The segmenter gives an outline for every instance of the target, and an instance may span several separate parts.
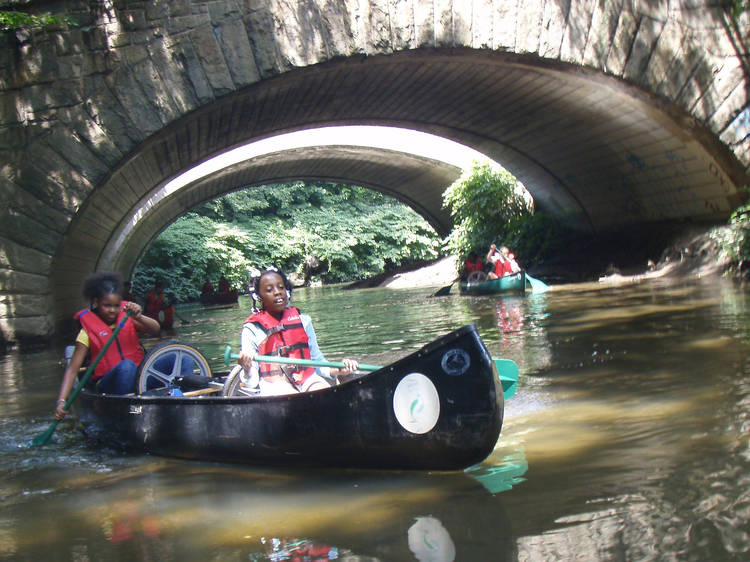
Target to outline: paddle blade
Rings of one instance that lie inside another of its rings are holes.
[[[549,286],[540,280],[534,278],[527,274],[526,275],[526,279],[530,285],[533,293],[541,293],[546,292],[549,288]]]
[[[41,434],[32,439],[31,444],[33,446],[41,446],[46,444],[50,441],[51,437],[55,430],[60,420],[55,420],[44,433]]]
[[[432,295],[433,297],[436,296],[445,296],[449,294],[453,285],[453,283],[451,283],[451,284],[441,288]]]
[[[504,400],[507,400],[514,396],[517,390],[519,371],[517,364],[513,361],[508,359],[494,359],[494,361],[503,390],[503,394]]]

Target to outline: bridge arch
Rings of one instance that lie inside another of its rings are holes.
[[[337,179],[389,191],[409,201],[441,230],[444,218],[434,205],[456,171],[434,162],[363,149],[314,149],[283,154],[220,173],[148,211],[151,218],[115,253],[104,252],[114,233],[153,191],[187,168],[232,147],[285,132],[332,125],[373,124],[402,127],[442,136],[483,152],[515,173],[533,195],[538,206],[592,233],[671,220],[715,221],[724,219],[743,196],[739,188],[748,182],[747,82],[741,30],[707,2],[695,11],[668,3],[542,0],[517,6],[515,2],[363,2],[352,4],[266,2],[252,9],[228,2],[158,2],[127,10],[105,2],[87,30],[44,32],[24,38],[0,62],[10,72],[0,91],[7,111],[3,130],[8,145],[0,165],[4,206],[0,229],[5,300],[0,323],[5,338],[47,334],[77,306],[81,275],[95,267],[129,267],[142,245],[189,206],[237,188],[283,178]],[[410,176],[400,186],[375,177]]]

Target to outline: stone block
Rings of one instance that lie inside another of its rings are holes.
[[[157,20],[161,22],[169,13],[169,3],[165,0],[158,0],[154,1],[146,2],[144,7],[146,20],[151,21]]]
[[[596,0],[572,0],[569,5],[569,9],[566,19],[567,23],[563,36],[560,51],[560,59],[569,62],[576,64],[582,64],[586,47],[588,41],[594,12],[598,3]]]
[[[49,206],[48,202],[39,199],[22,189],[18,188],[13,191],[12,199],[9,203],[8,207],[13,210],[26,216],[34,218],[35,220],[61,235],[65,233],[71,222],[72,214]]]
[[[183,63],[179,51],[167,49],[167,42],[160,39],[149,45],[150,58],[164,84],[169,84],[168,93],[179,113],[184,114],[198,107],[199,103],[189,75]],[[204,78],[206,92],[210,95],[210,90]]]
[[[366,51],[368,54],[385,53],[390,52],[392,43],[391,38],[391,25],[389,13],[389,5],[387,0],[373,0],[367,5],[363,7],[363,16],[365,19],[365,27],[367,35]]]
[[[82,30],[82,40],[89,50],[103,50],[108,48],[107,33],[105,28],[99,26]]]
[[[46,339],[50,338],[54,332],[54,328],[51,315],[43,315],[19,318],[8,318],[0,319],[0,330],[6,342],[15,342],[22,345],[27,341],[37,341],[41,338]]]
[[[414,20],[415,24],[414,37],[414,48],[425,47],[433,47],[435,44],[434,3],[415,2],[414,7]]]
[[[16,243],[45,254],[54,255],[60,242],[62,235],[47,228],[40,222],[24,215],[13,208],[0,209],[0,237],[11,240]]]
[[[471,29],[471,44],[473,48],[482,49],[493,49],[494,43],[493,0],[476,0],[472,8]]]
[[[607,71],[607,67],[606,63],[617,28],[619,20],[619,10],[614,9],[613,4],[596,2],[592,13],[589,33],[585,50],[583,56],[583,64],[589,66]]]
[[[455,46],[453,31],[453,24],[454,22],[452,0],[436,0],[433,2],[434,10],[434,29],[435,37],[434,42],[436,47],[451,47]]]
[[[642,86],[648,86],[648,76],[647,69],[651,56],[664,25],[664,21],[647,17],[642,17],[637,28],[637,32],[632,44],[630,53],[623,71],[623,76]]]
[[[190,32],[190,38],[203,71],[216,96],[224,94],[233,90],[233,84],[231,76],[222,52],[218,44],[212,28],[204,25]]]
[[[515,47],[517,38],[516,33],[518,24],[517,21],[517,11],[512,3],[500,2],[496,3],[493,15],[493,29],[494,31],[493,48],[502,51],[512,51]]]
[[[350,0],[343,1],[326,5],[319,13],[320,24],[327,34],[326,40],[329,57],[345,56],[357,54],[363,52],[360,41],[361,31],[357,23],[357,3]]]
[[[164,125],[141,86],[139,72],[141,66],[132,68],[123,67],[106,79],[112,91],[122,105],[123,110],[136,129],[140,138],[144,138],[158,131]]]
[[[20,124],[12,124],[10,125],[0,125],[0,145],[7,149],[14,150],[20,150],[29,142],[26,133],[26,128]]]
[[[241,15],[240,9],[238,3],[234,0],[214,0],[208,3],[208,13],[211,23],[216,26],[220,25],[228,19],[235,19]]]
[[[515,52],[520,53],[538,53],[540,46],[540,38],[543,18],[544,0],[530,0],[523,3],[523,9],[519,11],[517,22],[516,41]]]
[[[0,253],[0,269],[15,270],[24,271],[28,273],[47,276],[51,273],[52,261],[52,255],[25,246],[7,237],[0,237],[0,243],[3,249]]]
[[[241,20],[233,20],[217,27],[215,32],[228,67],[232,80],[236,87],[240,88],[258,81],[260,77],[245,27]]]
[[[42,295],[49,294],[50,290],[49,283],[49,277],[46,275],[42,275],[9,269],[0,269],[0,285],[5,293],[15,293],[21,295]]]
[[[106,131],[109,138],[121,153],[127,153],[139,142],[143,140],[143,135],[134,125],[127,110],[123,108],[115,101],[112,90],[102,76],[95,79],[99,82],[92,87],[88,98],[84,101],[85,115]]]
[[[628,61],[628,56],[630,52],[637,30],[638,23],[631,13],[624,11],[620,13],[617,26],[607,58],[605,66],[605,70],[618,76],[622,74]]]
[[[196,99],[201,103],[205,103],[214,98],[214,93],[201,64],[193,45],[187,36],[184,40],[171,49],[171,55],[174,61],[180,65],[192,88]]]
[[[21,294],[17,293],[12,295],[4,294],[0,297],[0,318],[3,319],[30,317],[44,315],[51,310],[51,299],[49,296],[49,288],[41,294]]]
[[[540,32],[539,51],[539,55],[545,58],[556,59],[560,58],[560,52],[566,28],[566,21],[570,7],[570,0],[562,0],[559,2],[549,2],[544,5]]]
[[[454,0],[452,8],[452,31],[451,29],[452,43],[455,46],[471,46],[473,38],[473,26],[474,22],[473,5],[473,0]]]

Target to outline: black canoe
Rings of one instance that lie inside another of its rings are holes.
[[[467,325],[438,339],[411,354],[374,372],[325,390],[279,397],[161,396],[113,396],[82,391],[75,406],[86,431],[108,443],[158,455],[191,459],[273,465],[325,466],[388,469],[458,470],[483,461],[494,448],[501,430],[503,415],[503,394],[495,366],[474,325]]]

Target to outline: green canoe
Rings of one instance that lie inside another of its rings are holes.
[[[526,276],[524,271],[514,274],[508,275],[498,279],[479,281],[481,282],[460,282],[459,289],[461,294],[478,295],[483,295],[505,293],[524,293],[526,286]]]

